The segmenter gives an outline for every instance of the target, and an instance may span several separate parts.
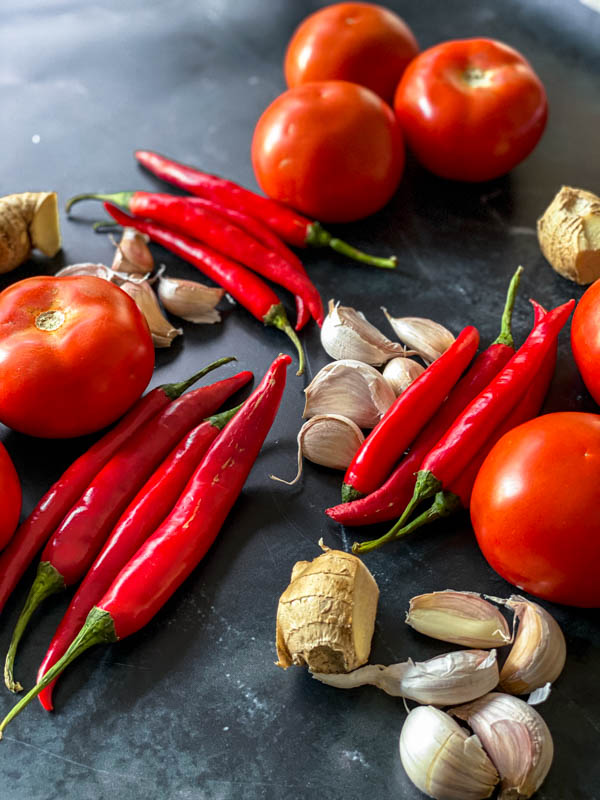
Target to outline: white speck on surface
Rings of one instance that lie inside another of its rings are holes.
[[[32,141],[32,143],[37,144],[41,141],[41,138],[39,134],[34,134],[31,139]]]
[[[358,762],[362,766],[369,769],[369,765],[364,756],[361,752],[357,750],[353,751],[346,751],[342,751],[342,756],[348,761],[354,762]]]
[[[223,731],[227,731],[229,730],[229,726],[224,726],[223,729]]]

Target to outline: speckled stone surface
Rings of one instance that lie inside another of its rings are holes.
[[[396,747],[405,712],[402,702],[368,687],[344,693],[317,683],[299,668],[284,672],[274,666],[275,610],[294,561],[316,557],[320,536],[328,546],[348,549],[355,534],[330,522],[322,510],[337,501],[341,476],[308,464],[302,482],[292,489],[268,480],[268,474],[291,475],[295,468],[295,440],[303,405],[303,382],[291,373],[280,413],[243,492],[206,559],[145,630],[122,643],[89,651],[61,680],[56,693],[57,712],[48,716],[36,702],[9,727],[0,746],[0,797],[15,800],[251,800],[422,797],[403,774]],[[159,184],[137,167],[131,153],[138,147],[155,149],[255,187],[248,151],[253,127],[263,108],[284,88],[281,66],[286,41],[297,23],[320,3],[279,0],[136,0],[74,3],[70,0],[4,0],[0,7],[1,166],[0,193],[55,188],[62,199],[85,190],[151,189]],[[600,71],[600,14],[575,0],[389,1],[411,26],[423,48],[446,39],[480,35],[498,37],[525,53],[547,86],[551,112],[546,135],[531,157],[506,177],[485,185],[465,186],[439,181],[410,161],[396,198],[375,217],[338,230],[356,245],[400,258],[396,272],[369,270],[327,252],[305,252],[304,260],[325,301],[332,297],[364,310],[372,322],[386,329],[381,303],[396,314],[433,316],[457,332],[468,321],[479,326],[484,345],[495,339],[507,279],[519,263],[526,267],[513,327],[520,342],[530,325],[529,295],[550,307],[583,292],[553,273],[539,252],[534,229],[537,218],[563,183],[599,191]],[[406,628],[403,619],[411,595],[449,587],[507,596],[512,588],[490,570],[479,553],[465,514],[392,548],[365,557],[382,590],[371,659],[375,664],[427,658],[446,649]],[[597,743],[600,730],[600,629],[597,611],[552,607],[568,638],[567,667],[541,711],[553,732],[556,750],[553,768],[537,797],[541,800],[592,800],[600,798],[600,766]],[[233,354],[259,377],[276,353],[289,347],[280,333],[263,329],[241,308],[231,308],[221,325],[194,328],[190,323],[170,351],[159,351],[153,385],[180,378],[218,356]],[[0,435],[15,461],[24,486],[24,513],[93,438],[68,442],[37,441],[2,429]],[[38,258],[0,283],[77,262],[110,260],[111,244],[88,227],[101,211],[89,204],[74,222],[63,217],[64,250],[51,263]],[[29,687],[68,598],[50,599],[22,642],[15,674]],[[578,378],[564,333],[557,372],[545,409],[597,410]],[[32,574],[31,570],[2,612],[0,650],[3,655]],[[309,379],[327,361],[314,326],[305,333]],[[156,256],[175,276],[196,277],[187,266],[157,249]],[[2,688],[1,713],[10,708],[14,699]]]

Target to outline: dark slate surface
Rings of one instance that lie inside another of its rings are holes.
[[[329,522],[322,509],[338,500],[339,475],[308,464],[302,484],[292,490],[269,481],[268,474],[292,475],[304,384],[291,374],[282,409],[261,455],[218,540],[199,568],[146,629],[125,642],[87,652],[62,680],[56,694],[58,712],[47,716],[35,703],[7,731],[0,748],[0,797],[15,800],[89,800],[155,798],[202,800],[306,798],[421,797],[402,772],[396,744],[405,713],[402,703],[369,687],[344,694],[316,683],[300,668],[284,672],[273,666],[276,603],[295,560],[316,557],[319,537],[332,547],[349,548],[355,535]],[[158,184],[137,168],[131,153],[137,147],[154,148],[255,187],[249,159],[249,140],[260,111],[284,88],[280,63],[294,25],[320,3],[277,0],[74,3],[67,0],[4,0],[0,9],[1,162],[0,193],[55,188],[62,199],[82,190],[151,189]],[[379,306],[384,302],[394,313],[432,316],[456,331],[469,321],[479,326],[484,344],[496,336],[502,297],[510,274],[519,262],[526,267],[514,328],[521,340],[530,322],[529,294],[550,307],[582,292],[553,273],[539,253],[534,222],[563,183],[600,191],[599,13],[575,0],[389,2],[411,26],[423,48],[448,38],[480,35],[497,37],[525,52],[548,88],[551,112],[548,130],[534,154],[507,177],[485,185],[463,186],[437,180],[410,162],[396,198],[377,216],[339,231],[356,245],[400,256],[397,272],[370,271],[327,252],[305,253],[305,262],[326,301],[331,296],[363,309],[374,323],[386,328]],[[511,588],[490,570],[477,551],[466,514],[366,560],[382,590],[371,661],[382,663],[433,656],[446,648],[407,629],[402,620],[410,596],[448,587],[506,595]],[[539,800],[600,799],[598,666],[600,637],[597,612],[553,607],[568,639],[568,664],[542,711],[553,733],[557,755]],[[236,308],[216,327],[185,326],[185,337],[159,355],[153,385],[181,377],[217,356],[236,353],[242,366],[261,374],[286,341]],[[3,429],[1,435],[23,479],[25,513],[89,441],[52,442],[32,440]],[[64,251],[51,263],[37,259],[1,283],[75,262],[110,259],[111,245],[84,225],[63,219]],[[16,675],[29,686],[68,598],[50,600],[21,646]],[[545,409],[596,409],[579,380],[563,333],[558,370]],[[0,637],[3,654],[32,575],[31,571],[4,610]],[[327,361],[314,328],[305,332],[310,377]],[[157,250],[173,274],[195,277],[187,266]],[[14,699],[5,692],[0,711],[8,711]],[[90,206],[81,210],[89,221],[100,213]]]

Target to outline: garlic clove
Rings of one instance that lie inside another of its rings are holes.
[[[389,383],[396,396],[400,395],[425,369],[425,367],[412,359],[408,358],[399,358],[397,357],[392,359],[386,364],[382,374],[384,379]]]
[[[437,800],[478,800],[489,797],[498,781],[498,774],[482,747],[477,736],[471,735],[447,714],[431,706],[419,706],[409,713],[402,728],[399,744],[400,756],[404,768],[409,778],[421,791]]]
[[[430,319],[415,317],[392,317],[383,306],[382,309],[398,338],[422,357],[426,363],[431,363],[444,353],[455,340],[454,335],[446,328],[440,324]]]
[[[466,721],[481,741],[500,775],[501,783],[500,800],[514,800],[531,797],[542,783],[548,772],[552,762],[554,749],[551,734],[545,722],[534,708],[522,700],[511,695],[493,692],[468,704],[451,709],[449,713]]]
[[[353,359],[377,366],[385,363],[394,356],[404,357],[411,354],[402,345],[393,342],[383,335],[377,328],[367,321],[361,313],[350,307],[341,306],[330,299],[329,304],[329,312],[324,321],[321,330],[321,343],[326,352],[334,359]]]
[[[411,599],[405,622],[418,631],[433,638],[469,647],[486,648],[500,646],[510,643],[511,637],[507,622],[499,610],[476,593],[445,590],[416,596]]]
[[[112,271],[136,275],[146,275],[154,271],[154,260],[147,243],[150,239],[134,228],[125,227],[123,231],[121,240],[117,245],[114,258],[111,267]]]
[[[292,486],[300,479],[302,472],[302,460],[303,456],[314,463],[335,469],[344,470],[349,466],[356,452],[365,439],[361,430],[352,420],[340,415],[330,414],[314,416],[304,424],[300,430],[297,438],[298,448],[298,469],[296,477],[289,481],[270,475],[272,479]]]
[[[157,298],[149,284],[145,282],[140,283],[126,282],[119,287],[131,296],[147,321],[155,348],[170,347],[173,339],[184,332],[179,328],[175,329],[162,313]]]
[[[210,287],[198,282],[190,280],[170,278],[161,276],[158,285],[158,295],[165,309],[171,313],[187,321],[195,323],[215,323],[221,321],[221,316],[216,307],[225,293],[223,288]]]
[[[112,282],[113,277],[109,268],[102,264],[84,263],[80,263],[64,267],[57,272],[54,276],[61,277],[87,276],[98,277]]]
[[[395,394],[381,374],[373,367],[363,362],[352,359],[343,359],[328,364],[319,371],[305,390],[305,405],[303,417],[308,418],[318,415],[329,414],[337,414],[349,418],[361,428],[371,428],[375,426],[395,400]]]

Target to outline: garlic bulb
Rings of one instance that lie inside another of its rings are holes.
[[[123,231],[122,237],[116,248],[115,254],[111,268],[116,272],[137,275],[147,275],[153,272],[154,266],[154,260],[147,243],[150,239],[134,228],[126,227]]]
[[[351,462],[356,452],[364,440],[364,436],[361,430],[352,420],[340,415],[332,414],[314,416],[302,426],[297,438],[298,446],[298,472],[293,480],[287,481],[273,475],[269,476],[274,480],[291,485],[295,484],[301,477],[303,456],[320,465],[340,470],[345,470]]]
[[[445,590],[416,596],[411,599],[405,622],[418,631],[433,638],[469,647],[484,648],[500,646],[510,643],[511,638],[507,622],[499,610],[476,593]]]
[[[351,673],[329,674],[314,673],[312,677],[326,684],[341,688],[353,688],[368,684],[376,686],[392,696],[400,696],[421,703],[437,706],[451,705],[457,702],[467,702],[481,696],[498,685],[498,668],[496,658],[496,651],[464,650],[447,653],[416,664],[412,660],[388,666],[368,665],[360,668]]]
[[[225,294],[225,290],[221,288],[210,287],[196,281],[171,278],[161,276],[158,285],[158,295],[165,309],[184,320],[195,323],[215,323],[221,321],[221,316],[215,307]]]
[[[163,315],[156,296],[147,282],[138,283],[126,282],[119,287],[132,297],[145,317],[152,335],[154,346],[158,348],[170,346],[174,338],[183,333],[181,328],[175,329]]]
[[[428,363],[432,362],[445,352],[455,340],[453,334],[446,328],[440,324],[430,319],[415,317],[393,318],[386,309],[382,308],[389,322],[399,339],[412,349]]]
[[[343,359],[328,364],[319,371],[305,390],[305,405],[303,417],[308,418],[318,414],[339,414],[352,420],[361,428],[373,428],[396,399],[393,390],[381,374],[373,367],[360,361],[351,359]]]
[[[426,369],[422,365],[410,358],[399,358],[397,357],[390,360],[386,365],[383,371],[383,377],[389,384],[397,397]]]
[[[321,330],[321,343],[326,352],[334,359],[353,359],[377,366],[385,363],[394,356],[412,355],[402,345],[393,342],[386,337],[375,327],[365,319],[364,315],[352,308],[341,306],[330,299],[329,304],[329,312],[324,321]]]
[[[449,713],[466,721],[481,741],[500,775],[501,785],[499,800],[514,800],[531,797],[542,783],[550,768],[553,756],[553,741],[548,727],[537,711],[527,703],[511,695],[496,693],[491,693],[468,704],[451,709]]]
[[[54,274],[61,277],[76,276],[89,276],[98,277],[112,282],[112,277],[111,270],[103,264],[83,263],[80,263],[64,267]]]
[[[409,713],[402,728],[399,744],[400,758],[409,778],[421,791],[437,800],[478,800],[490,797],[498,780],[498,773],[483,749],[477,736],[471,735],[447,714],[431,706],[419,706]]]

